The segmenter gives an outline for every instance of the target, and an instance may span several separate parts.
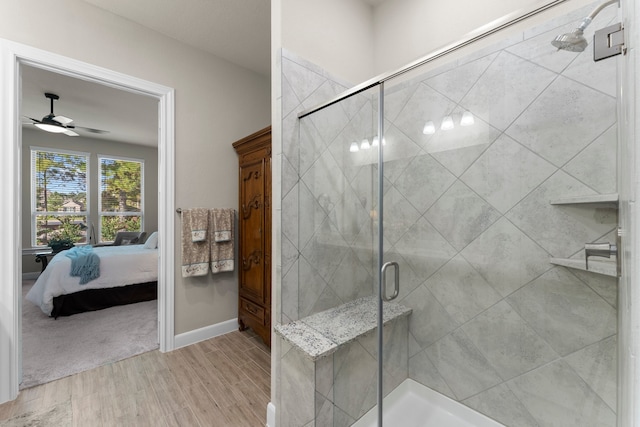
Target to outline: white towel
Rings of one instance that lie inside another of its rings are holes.
[[[226,211],[223,216],[228,222],[224,227],[220,221],[219,224],[226,230],[220,230],[228,233],[228,239],[224,241],[218,241],[215,236],[217,230],[214,226],[210,227],[210,260],[212,273],[229,272],[234,270],[234,232],[233,234],[235,213],[234,209],[212,209],[210,212],[210,223],[213,224],[216,215],[223,215],[220,211]]]
[[[207,274],[210,261],[210,246],[206,239],[206,233],[204,240],[194,241],[192,233],[192,209],[182,211],[182,269],[182,277],[188,277],[203,276]]]
[[[194,208],[183,211],[182,217],[183,225],[186,224],[189,226],[191,234],[191,238],[193,242],[206,241],[209,224],[208,208]]]
[[[212,225],[214,232],[214,242],[226,242],[232,240],[232,233],[231,229],[233,224],[234,209],[212,209],[213,213],[212,218],[213,218]]]

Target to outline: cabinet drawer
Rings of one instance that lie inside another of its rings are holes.
[[[240,307],[242,311],[257,319],[263,324],[265,319],[265,309],[262,307],[248,301],[240,297]]]

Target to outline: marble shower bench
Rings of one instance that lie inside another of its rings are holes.
[[[331,309],[282,325],[277,325],[275,329],[281,357],[280,388],[281,394],[278,398],[280,419],[278,426],[317,426],[350,425],[362,416],[376,404],[377,376],[377,298],[373,296],[361,298]],[[385,396],[408,377],[408,318],[412,310],[397,303],[385,302],[383,306],[383,326],[384,346],[383,350],[384,392]]]

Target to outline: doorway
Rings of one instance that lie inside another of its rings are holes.
[[[0,314],[0,347],[5,349],[0,356],[0,403],[14,399],[18,393],[21,356],[20,342],[21,334],[21,288],[22,265],[21,261],[22,243],[21,235],[22,225],[20,202],[22,190],[21,175],[22,136],[20,115],[21,85],[21,67],[26,65],[133,93],[152,97],[158,99],[158,229],[162,242],[159,249],[158,288],[158,323],[160,351],[165,352],[173,349],[174,341],[173,311],[174,307],[173,294],[174,222],[172,213],[174,208],[174,90],[167,87],[20,44],[2,40],[0,44],[4,69],[0,111],[3,144],[0,152],[2,159],[2,183],[0,187],[0,196],[5,202],[5,207],[0,214],[0,219],[4,225],[0,234],[7,250],[0,262],[1,292],[3,304]]]

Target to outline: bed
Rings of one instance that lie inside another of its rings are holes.
[[[95,247],[94,252],[100,257],[100,276],[80,286],[80,277],[70,276],[71,259],[65,255],[66,250],[54,255],[25,298],[35,304],[46,314],[55,318],[85,311],[91,311],[118,305],[157,299],[158,255],[158,249],[144,244]]]

